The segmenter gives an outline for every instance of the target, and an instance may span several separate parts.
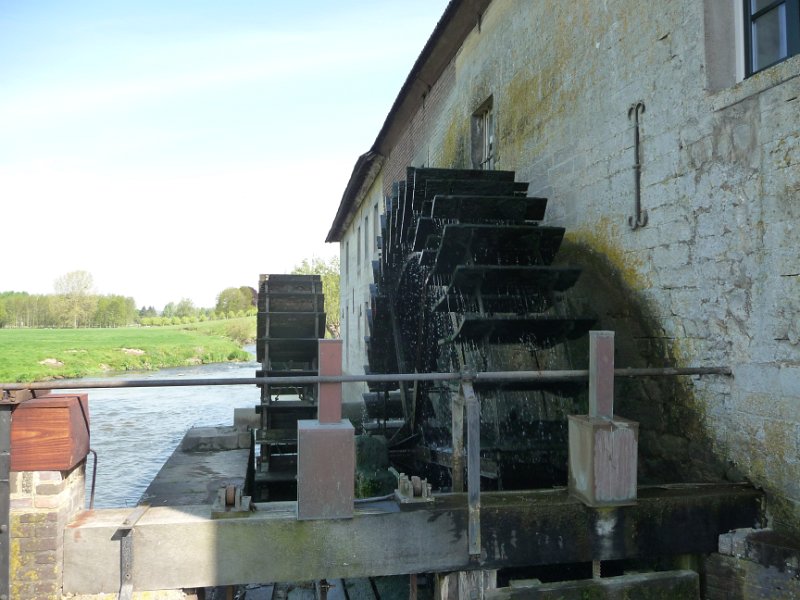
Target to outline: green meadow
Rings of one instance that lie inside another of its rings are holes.
[[[255,339],[255,316],[235,319],[159,327],[143,327],[75,329],[0,329],[0,382],[32,382],[106,375],[129,371],[143,371],[169,367],[220,362],[250,360],[250,355],[241,348],[244,344]]]

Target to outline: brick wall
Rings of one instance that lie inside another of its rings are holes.
[[[10,519],[10,538],[11,588],[12,598],[23,600],[45,600],[61,598],[63,559],[63,532],[65,525],[84,507],[85,461],[69,471],[11,472]]]

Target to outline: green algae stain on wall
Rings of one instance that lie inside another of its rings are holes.
[[[645,292],[653,288],[644,261],[624,251],[615,241],[621,238],[618,228],[606,219],[600,219],[591,226],[575,230],[565,236],[557,262],[581,267],[583,271],[577,285],[565,297],[570,314],[596,317],[595,329],[615,331],[615,359],[617,367],[674,367],[686,364],[673,340],[665,332],[657,312],[646,299]],[[640,422],[640,482],[647,483],[717,481],[726,479],[726,467],[714,452],[713,438],[706,427],[705,404],[696,394],[689,380],[677,377],[616,379],[616,413]]]
[[[439,161],[437,166],[444,168],[468,168],[466,156],[466,141],[468,138],[467,123],[459,122],[465,120],[451,119],[443,138],[440,157]]]
[[[644,273],[644,261],[626,252],[612,241],[620,239],[619,227],[607,217],[602,217],[595,221],[592,227],[587,226],[576,228],[565,233],[563,252],[572,253],[577,252],[577,248],[583,248],[583,252],[589,254],[606,263],[608,269],[632,291],[645,289],[650,287],[652,283]]]

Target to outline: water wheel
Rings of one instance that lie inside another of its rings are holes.
[[[541,225],[548,201],[527,196],[528,183],[516,182],[514,172],[408,168],[406,179],[393,185],[381,223],[380,258],[374,262],[367,353],[370,373],[413,373],[571,368],[569,342],[585,337],[594,320],[566,315],[561,297],[578,279],[580,269],[553,265],[565,229]],[[481,472],[484,489],[517,489],[566,484],[567,414],[579,412],[582,385],[517,382],[510,384],[477,386],[481,402]],[[450,405],[457,383],[421,383],[404,385],[374,384],[363,399],[373,428],[390,437],[390,454],[395,464],[409,472],[424,473],[442,490],[450,486],[452,462]]]

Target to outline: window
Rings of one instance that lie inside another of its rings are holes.
[[[363,245],[364,249],[364,260],[366,265],[369,258],[369,247],[370,249],[369,238],[370,233],[369,226],[369,215],[366,215],[364,221],[364,241]]]
[[[360,275],[361,259],[361,226],[358,226],[357,233],[357,238],[356,242],[357,246],[356,251],[356,261],[357,271]]]
[[[473,115],[472,120],[472,158],[473,168],[478,169],[489,170],[494,169],[496,154],[494,135],[494,118],[492,106],[492,99],[491,97],[483,103]]]
[[[760,71],[800,52],[800,0],[744,0],[745,68],[748,76]]]
[[[349,265],[349,254],[350,256],[349,248],[350,244],[349,240],[348,240],[345,245],[345,280],[349,279],[350,272]]]
[[[378,245],[378,237],[380,236],[379,213],[378,203],[376,202],[373,208],[373,225],[374,229],[373,242],[373,252],[377,255]]]

